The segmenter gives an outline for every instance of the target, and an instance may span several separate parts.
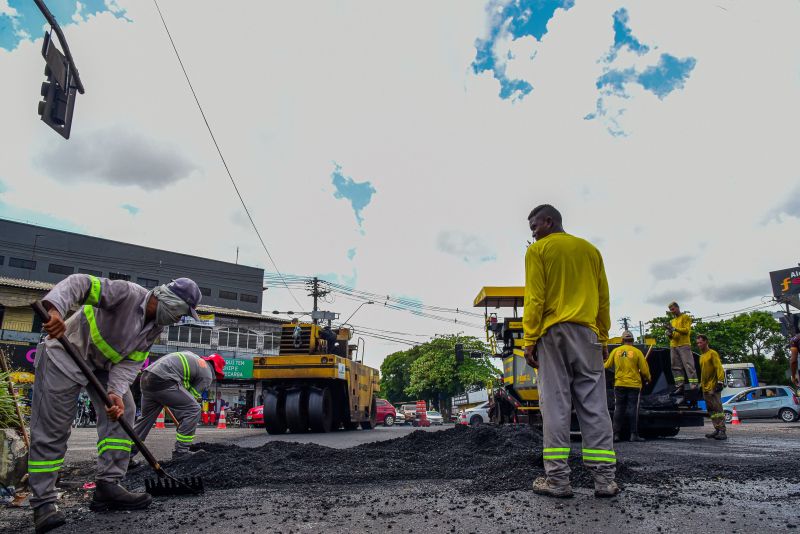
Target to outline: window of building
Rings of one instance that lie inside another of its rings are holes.
[[[119,280],[130,281],[131,277],[131,276],[123,273],[111,272],[109,272],[109,274],[108,278],[112,280]]]
[[[0,265],[3,265],[4,263],[4,258],[5,260],[4,256],[0,256]]]
[[[153,289],[159,285],[159,281],[155,279],[143,278],[137,278],[137,283],[143,287],[147,289]]]
[[[280,332],[279,331],[275,332],[265,332],[263,335],[263,347],[264,351],[278,351],[280,346]]]
[[[211,330],[212,329],[186,325],[182,325],[178,326],[170,326],[168,332],[168,341],[175,343],[185,343],[211,345]]]
[[[90,269],[82,268],[78,268],[78,272],[82,274],[86,274],[91,275],[98,277],[102,277],[102,272],[100,271]]]
[[[200,291],[203,296],[211,296],[211,289],[206,287],[199,287]]]
[[[48,268],[48,272],[53,273],[66,275],[70,275],[74,273],[74,268],[69,266],[62,265],[56,264],[49,264]]]
[[[238,348],[256,350],[258,338],[258,333],[242,328],[230,328],[219,332],[219,340],[218,345],[221,347]]]
[[[219,298],[224,299],[233,300],[237,300],[238,296],[236,292],[232,292],[223,290],[219,290]]]
[[[23,269],[34,270],[36,269],[37,262],[36,261],[17,258],[10,257],[9,262],[9,267],[14,267]]]
[[[240,296],[240,300],[244,302],[253,303],[257,303],[258,301],[258,297],[253,295],[245,294],[241,294]]]

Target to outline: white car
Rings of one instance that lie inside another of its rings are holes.
[[[467,424],[474,426],[481,424],[485,424],[490,422],[489,413],[489,402],[487,401],[465,411],[461,419],[462,424]]]
[[[406,420],[405,415],[400,411],[396,411],[396,413],[394,423],[398,425],[402,425],[405,424]]]
[[[435,411],[427,411],[427,419],[430,421],[431,425],[443,425],[443,416],[439,412]]]

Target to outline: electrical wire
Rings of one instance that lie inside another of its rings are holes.
[[[203,109],[198,97],[193,87],[185,67],[183,63],[175,43],[168,28],[167,24],[158,4],[157,0],[153,1],[179,63],[192,94],[208,131],[224,167],[237,196],[261,244],[277,274],[283,278],[281,273],[264,240],[242,196],[214,135]],[[303,307],[288,285],[285,286],[298,306]]]

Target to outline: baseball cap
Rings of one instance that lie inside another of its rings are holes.
[[[225,361],[223,357],[215,353],[201,358],[213,365],[214,370],[216,379],[220,380],[224,379],[224,371]]]
[[[189,306],[189,313],[194,319],[199,320],[199,317],[195,309],[200,302],[202,297],[200,290],[196,283],[192,280],[188,278],[178,278],[171,281],[166,287],[182,300]]]

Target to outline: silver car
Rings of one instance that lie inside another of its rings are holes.
[[[785,422],[792,422],[797,420],[800,415],[800,401],[792,389],[787,386],[763,386],[748,389],[741,392],[728,399],[723,405],[726,423],[730,423],[732,419],[734,406],[740,419],[771,418],[779,418]]]

